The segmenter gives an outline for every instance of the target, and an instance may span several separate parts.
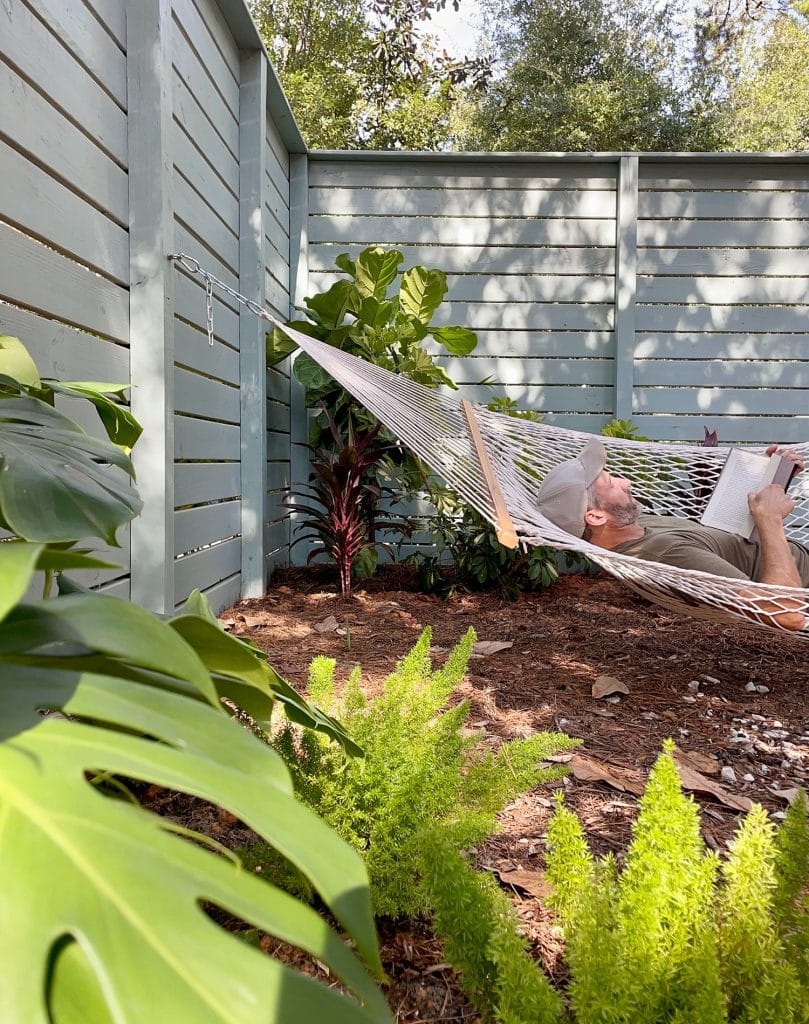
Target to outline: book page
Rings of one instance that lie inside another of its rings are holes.
[[[748,505],[748,494],[761,488],[771,481],[777,467],[779,460],[734,448],[730,453],[711,497],[700,520],[703,524],[747,537],[753,532],[754,524]]]

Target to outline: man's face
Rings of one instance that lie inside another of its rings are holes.
[[[598,507],[612,518],[614,525],[619,526],[628,526],[636,523],[641,511],[641,507],[631,492],[631,483],[628,479],[613,476],[604,469],[594,481],[593,488],[598,499]]]

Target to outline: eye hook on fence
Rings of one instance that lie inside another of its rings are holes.
[[[249,312],[275,326],[281,326],[281,322],[265,308],[255,301],[250,299],[236,291],[207,271],[203,269],[198,260],[184,253],[168,253],[167,258],[181,266],[190,273],[199,274],[205,282],[206,300],[206,327],[209,343],[212,347],[214,343],[213,305],[213,289],[216,287],[245,307]]]

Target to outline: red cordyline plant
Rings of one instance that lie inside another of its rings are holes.
[[[306,445],[312,455],[309,490],[290,490],[284,504],[292,511],[306,515],[294,532],[307,531],[292,543],[316,537],[321,543],[309,553],[307,563],[324,554],[337,564],[342,596],[350,596],[352,587],[352,572],[359,556],[364,552],[375,552],[378,547],[390,548],[389,544],[377,538],[376,532],[396,530],[406,537],[412,533],[412,524],[406,517],[396,516],[378,507],[386,491],[375,478],[374,472],[395,446],[378,440],[381,424],[357,434],[349,418],[347,439],[343,437],[330,416],[326,411],[335,447]]]

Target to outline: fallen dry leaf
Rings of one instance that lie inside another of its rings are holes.
[[[336,631],[339,625],[337,620],[334,616],[329,616],[320,622],[313,625],[313,629],[320,633],[327,633]]]
[[[575,754],[570,761],[571,772],[576,780],[583,782],[604,782],[616,789],[633,793],[639,795],[643,793],[644,785],[640,775],[630,770],[616,767],[610,767],[584,755]]]
[[[698,792],[710,795],[728,807],[743,811],[749,811],[752,807],[752,801],[746,797],[736,795],[694,769],[686,763],[676,761],[678,771],[683,788],[693,792]]]
[[[511,870],[498,870],[497,874],[503,883],[520,889],[539,899],[545,899],[550,895],[551,887],[542,874],[538,872],[527,871],[519,869]]]
[[[771,791],[773,795],[782,799],[791,805],[795,802],[801,792],[800,788],[789,788],[784,790],[772,789]]]
[[[721,769],[721,765],[718,759],[712,755],[696,751],[682,751],[678,749],[674,752],[675,762],[689,767],[698,772],[710,775],[719,773]]]
[[[609,675],[599,675],[592,685],[592,696],[595,698],[603,698],[618,693],[629,694],[630,691],[627,685],[617,678]]]
[[[485,657],[513,647],[513,641],[478,641],[473,645],[472,652],[472,656]]]

